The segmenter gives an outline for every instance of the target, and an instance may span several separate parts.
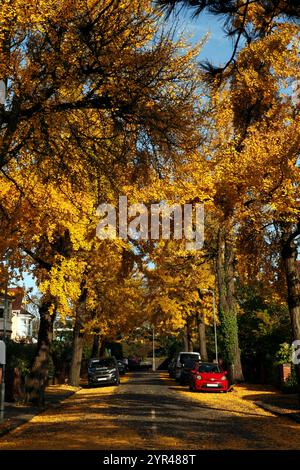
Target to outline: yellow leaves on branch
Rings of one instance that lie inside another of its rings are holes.
[[[81,293],[80,285],[86,265],[84,262],[80,262],[76,259],[68,259],[58,256],[56,256],[55,264],[52,268],[47,279],[40,283],[39,288],[43,294],[49,294],[56,299],[58,311],[62,320],[67,316],[73,314],[74,305],[76,305]]]
[[[212,322],[212,303],[205,293],[206,290],[214,288],[215,282],[212,266],[209,262],[204,262],[203,257],[204,253],[200,252],[192,255],[185,252],[178,241],[173,240],[159,243],[153,250],[150,255],[150,262],[153,267],[148,269],[147,274],[147,307],[148,314],[152,321],[161,332],[176,334],[181,331],[189,317],[193,318],[198,311],[201,315],[203,320],[209,324]],[[199,293],[205,294],[201,300]]]

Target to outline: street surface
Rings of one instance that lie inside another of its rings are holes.
[[[188,388],[179,386],[165,374],[149,373],[130,374],[124,377],[119,387],[84,388],[55,408],[49,409],[34,418],[26,424],[0,439],[0,449],[40,450],[45,449],[119,450],[128,449],[262,449],[300,449],[300,425],[285,418],[277,417],[238,397],[235,393],[221,394],[202,394],[190,392]]]

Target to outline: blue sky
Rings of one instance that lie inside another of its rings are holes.
[[[223,22],[220,18],[210,14],[204,13],[194,19],[193,19],[191,14],[186,11],[180,14],[178,27],[179,31],[185,32],[187,34],[193,34],[192,41],[196,43],[200,42],[209,32],[209,38],[206,44],[200,54],[200,60],[203,61],[207,59],[217,66],[224,65],[231,55],[232,49],[232,41],[226,37],[223,28]],[[171,24],[178,19],[172,15],[169,20],[169,24]]]
[[[35,294],[37,292],[37,288],[35,282],[33,278],[27,274],[24,275],[24,280],[26,288],[27,289],[31,288],[32,286],[34,289]]]
[[[179,35],[181,32],[189,35],[193,35],[192,40],[195,44],[203,39],[208,32],[210,35],[205,46],[202,50],[199,57],[201,61],[209,60],[215,65],[224,65],[231,55],[232,47],[231,40],[225,37],[222,27],[222,22],[214,16],[204,13],[195,19],[191,19],[191,15],[186,12],[180,15],[178,29]],[[37,289],[34,280],[30,275],[24,275],[26,288],[34,287],[35,292]],[[169,20],[170,24],[176,20],[173,15]]]

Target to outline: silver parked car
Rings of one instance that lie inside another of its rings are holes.
[[[181,374],[185,364],[187,360],[201,361],[201,356],[199,352],[180,352],[177,357],[176,359],[175,374],[175,379],[179,381],[180,381],[181,377]]]

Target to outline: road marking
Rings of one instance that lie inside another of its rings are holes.
[[[157,432],[156,417],[156,412],[154,408],[152,408],[151,411],[151,415],[152,425],[151,427],[152,431],[156,433]]]

